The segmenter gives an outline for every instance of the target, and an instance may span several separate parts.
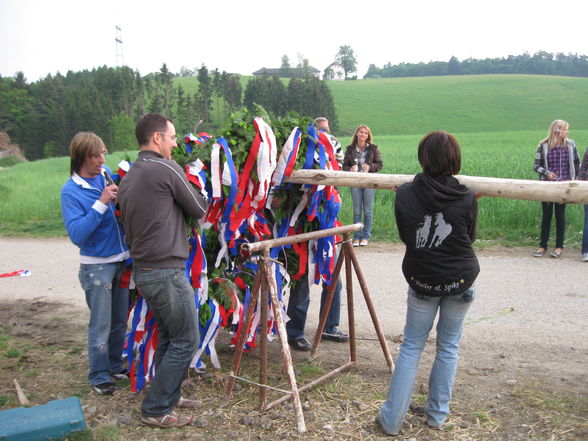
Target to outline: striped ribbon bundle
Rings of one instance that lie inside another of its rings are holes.
[[[251,291],[254,277],[259,268],[254,258],[244,261],[239,256],[239,246],[243,243],[293,235],[303,231],[307,223],[315,221],[320,229],[331,228],[338,225],[337,217],[341,203],[337,189],[331,186],[315,185],[293,186],[282,181],[294,171],[298,155],[304,155],[304,168],[339,169],[329,137],[308,125],[305,140],[301,130],[295,126],[278,155],[275,136],[271,127],[260,117],[253,120],[255,135],[252,146],[236,146],[248,149],[248,155],[241,165],[233,161],[234,153],[225,138],[218,138],[210,147],[209,134],[187,135],[180,147],[191,158],[183,166],[189,181],[209,198],[209,209],[199,224],[192,226],[189,257],[186,263],[186,274],[195,291],[195,301],[199,314],[200,345],[190,366],[199,371],[206,368],[203,358],[206,354],[214,367],[220,368],[215,346],[219,330],[223,328],[232,333],[232,343],[236,344],[241,332],[247,332],[246,351],[256,347],[256,337],[275,339],[278,329],[270,306],[267,325],[259,323],[261,304],[259,300],[249,329],[243,329],[244,313],[252,298],[267,299],[267,293]],[[153,357],[157,344],[157,326],[146,302],[138,295],[130,308],[131,329],[127,336],[125,352],[129,363],[132,390],[140,391],[153,374]],[[292,280],[297,280],[309,270],[309,283],[318,283],[322,280],[330,284],[335,261],[334,256],[335,237],[289,246],[299,256],[298,269],[291,275],[286,267],[272,262],[279,300],[286,318],[285,305],[282,299]],[[272,209],[273,193],[285,188],[293,192],[302,192],[295,209],[284,218],[278,219]],[[122,178],[132,164],[128,163],[119,165],[118,175]],[[208,148],[209,161],[192,158]],[[270,257],[278,260],[282,247],[270,250]],[[275,221],[269,223],[268,215]]]

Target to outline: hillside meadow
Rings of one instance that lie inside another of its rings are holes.
[[[59,196],[61,187],[68,177],[69,159],[65,157],[22,163],[0,171],[0,235],[61,236],[65,234],[61,218]],[[538,179],[532,168],[537,141],[544,135],[544,131],[516,131],[518,132],[457,133],[463,152],[462,173],[466,175],[523,179]],[[540,214],[540,202],[488,198],[481,198],[479,202],[479,244],[530,245],[538,241]],[[373,141],[381,148],[385,165],[382,173],[397,174],[413,174],[419,171],[416,150],[421,135],[403,135],[399,136],[376,136]],[[375,201],[373,233],[375,239],[385,241],[398,241],[393,214],[394,191],[378,190]],[[567,223],[566,246],[578,247],[581,242],[581,231],[583,223],[582,206],[572,205],[567,208]],[[341,188],[343,203],[340,219],[345,224],[353,222],[349,189]],[[575,130],[572,134],[579,146],[588,146],[588,130]],[[127,153],[117,152],[107,157],[107,165],[114,170]],[[340,138],[344,145],[349,144],[350,138]],[[137,152],[129,152],[130,159],[135,160]]]
[[[421,135],[430,131],[441,129],[456,133],[502,132],[536,130],[545,131],[553,119],[564,119],[570,122],[572,133],[577,129],[588,129],[588,78],[533,75],[471,75],[467,76],[415,77],[343,81],[333,80],[327,82],[332,92],[338,117],[337,135],[343,137],[352,135],[359,124],[368,124],[375,135]],[[194,77],[174,78],[174,84],[180,85],[192,96],[197,90],[199,81]],[[216,103],[212,115],[214,122],[218,119],[218,107]],[[241,77],[243,90],[251,77]]]

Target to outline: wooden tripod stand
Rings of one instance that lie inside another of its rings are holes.
[[[257,294],[261,288],[262,300],[260,307],[261,317],[260,346],[259,402],[260,410],[265,411],[291,398],[293,399],[298,433],[306,432],[306,428],[299,394],[325,381],[335,375],[353,366],[356,362],[356,342],[352,272],[353,266],[390,372],[395,368],[362,272],[351,244],[350,232],[363,228],[362,223],[352,225],[243,245],[242,252],[248,255],[254,252],[261,251],[259,270],[254,283],[251,300],[247,309],[226,388],[224,405],[229,404],[236,379],[238,375],[246,337],[257,302]],[[348,312],[350,356],[348,362],[299,388],[295,377],[290,349],[288,345],[285,325],[278,299],[276,284],[271,267],[270,248],[336,235],[343,235],[344,239],[332,277],[332,282],[328,289],[323,310],[312,345],[311,356],[315,356],[327,318],[343,263],[345,261]],[[270,299],[278,331],[279,340],[284,363],[292,392],[268,404],[267,399],[267,339],[263,330],[267,323],[269,299]],[[264,292],[269,296],[264,298]]]

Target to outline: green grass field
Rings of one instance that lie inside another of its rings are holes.
[[[68,177],[69,161],[67,157],[23,163],[0,172],[0,235],[60,236],[65,234],[60,215],[59,194],[61,187]],[[541,131],[489,133],[468,133],[456,135],[462,147],[463,153],[462,173],[466,175],[522,179],[538,179],[532,168],[536,143],[542,135]],[[529,245],[537,241],[540,217],[540,206],[538,202],[491,198],[481,198],[479,202],[479,238],[481,243],[501,243],[507,245]],[[374,140],[381,148],[385,165],[382,173],[397,174],[413,174],[419,171],[416,151],[421,135],[405,135],[401,136],[382,136]],[[373,232],[375,240],[398,241],[393,214],[394,191],[379,190],[376,195]],[[581,241],[581,230],[583,223],[582,206],[572,205],[567,208],[567,227],[566,246],[578,246]],[[353,222],[349,190],[342,187],[343,206],[340,218],[344,224]],[[107,164],[114,170],[127,153],[118,152],[108,156]],[[588,130],[575,131],[576,142],[583,141],[582,145],[588,145]],[[131,159],[136,158],[136,152],[130,152]]]
[[[570,121],[570,137],[575,139],[581,156],[588,144],[588,78],[509,76],[494,76],[406,78],[357,81],[330,81],[337,106],[341,126],[350,128],[337,133],[344,147],[349,144],[353,130],[360,123],[366,123],[372,128],[374,143],[379,145],[384,157],[384,174],[413,174],[419,171],[416,150],[420,138],[429,130],[444,129],[455,134],[463,149],[462,173],[466,175],[536,180],[537,176],[532,169],[537,142],[546,135],[547,127],[553,119],[562,118]],[[59,192],[68,175],[69,158],[55,158],[19,164],[0,171],[0,235],[60,236],[65,234],[60,215]],[[540,204],[536,202],[489,198],[480,199],[479,234],[480,243],[494,243],[528,245],[536,243],[539,234]],[[373,233],[376,240],[398,240],[393,217],[394,192],[379,190],[376,196]],[[568,206],[566,246],[579,246],[583,215],[581,206]],[[349,190],[343,188],[342,223],[352,223],[352,218]],[[107,164],[114,170],[127,153],[118,152],[108,157]],[[195,78],[181,79],[193,86]]]

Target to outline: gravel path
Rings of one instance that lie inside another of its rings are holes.
[[[547,255],[539,259],[532,257],[528,249],[493,248],[477,251],[482,270],[477,282],[477,297],[467,319],[462,347],[461,375],[491,375],[493,382],[516,381],[536,377],[550,379],[551,386],[588,392],[588,263],[581,263],[577,249],[566,249],[560,259],[554,259]],[[0,238],[0,274],[22,269],[31,270],[31,276],[0,278],[0,300],[12,300],[41,298],[46,301],[62,302],[72,306],[82,320],[87,316],[83,293],[77,280],[78,258],[77,248],[66,239],[16,239]],[[356,251],[381,323],[394,355],[398,347],[395,336],[402,334],[405,309],[406,284],[401,273],[402,245],[374,244]],[[376,336],[359,287],[356,282],[354,290],[357,330],[357,336],[369,341],[360,345],[359,358],[385,369],[378,347],[368,342]],[[316,327],[318,311],[318,295],[313,295],[307,330]],[[346,312],[344,300],[341,328],[347,329]],[[313,288],[313,294],[318,293],[318,288]]]

